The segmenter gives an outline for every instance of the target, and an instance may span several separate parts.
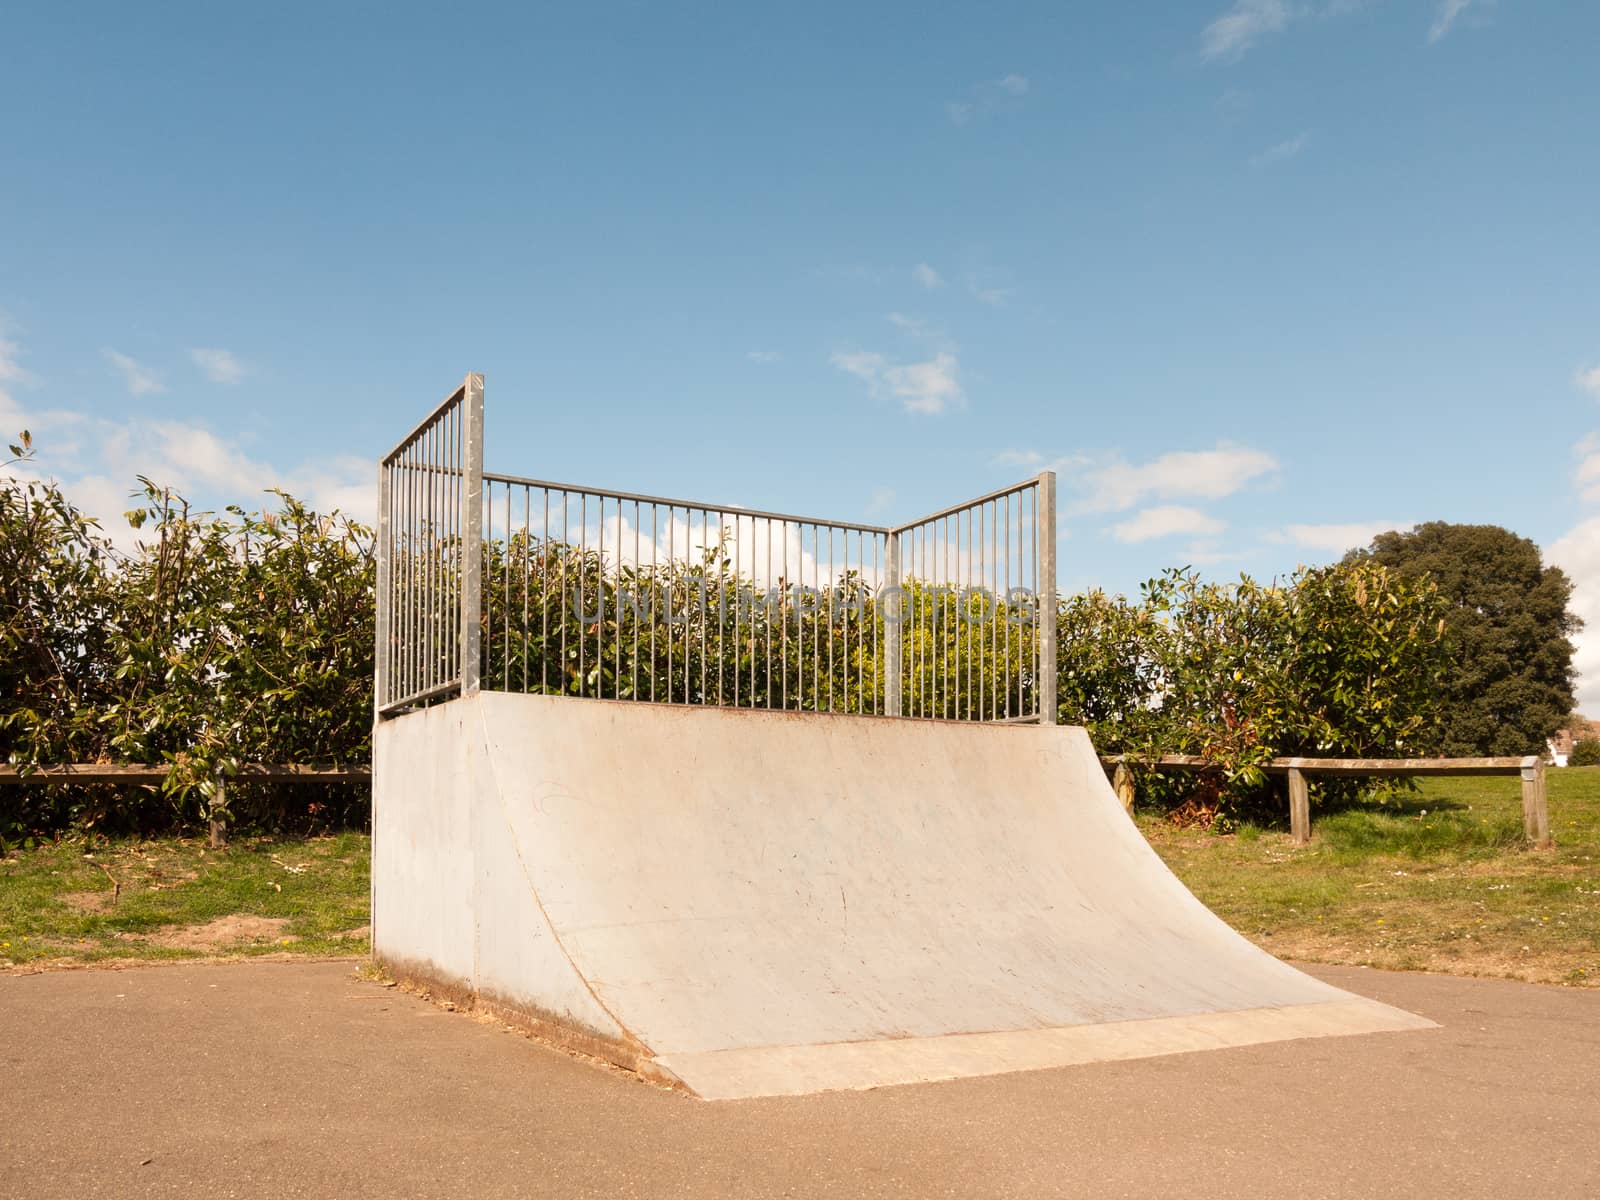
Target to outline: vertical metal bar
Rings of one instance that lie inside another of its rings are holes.
[[[722,681],[728,665],[728,645],[723,627],[723,610],[728,602],[728,563],[726,557],[728,527],[725,521],[726,514],[718,509],[717,516],[717,705],[723,704]]]
[[[482,374],[467,375],[464,387],[464,436],[465,500],[462,584],[462,630],[460,666],[460,689],[463,696],[476,694],[481,688],[481,632],[483,533],[483,413],[484,383]]]
[[[414,442],[407,452],[407,501],[406,524],[407,550],[407,611],[405,652],[406,682],[403,694],[410,695],[418,691],[416,647],[420,628],[418,596],[418,570],[416,540],[416,521],[418,474],[415,468],[416,449]]]
[[[699,610],[701,665],[700,702],[704,704],[709,702],[709,692],[707,679],[708,655],[707,634],[708,574],[708,566],[706,554],[706,544],[708,540],[709,510],[701,509],[702,530],[700,564],[700,599]]]
[[[656,682],[659,671],[657,666],[658,638],[657,631],[662,619],[662,613],[657,599],[658,581],[659,506],[652,502],[652,560],[650,580],[651,598],[651,623],[650,644],[652,658],[650,676],[650,697],[653,703],[656,698]]]
[[[781,679],[780,702],[782,709],[787,709],[788,661],[788,595],[790,584],[788,569],[788,521],[781,522],[783,535],[782,568],[780,583],[778,616],[781,621],[780,669]]]
[[[503,636],[502,691],[509,691],[509,668],[511,655],[510,622],[512,596],[511,587],[512,557],[511,484],[503,484],[505,495],[505,516],[504,565],[502,571],[505,595],[503,602]],[[490,488],[491,501],[493,488],[492,482]]]
[[[639,700],[639,662],[640,634],[639,627],[640,621],[638,589],[641,570],[640,541],[640,502],[634,500],[634,555],[633,564],[631,609],[633,629],[631,699]]]
[[[391,584],[392,551],[389,543],[392,527],[390,510],[391,498],[391,474],[389,464],[385,461],[378,468],[378,504],[375,546],[377,555],[376,569],[375,660],[374,723],[380,719],[382,708],[391,701],[390,623],[393,603]]]
[[[530,663],[529,659],[531,635],[529,615],[532,541],[531,532],[531,488],[523,484],[524,502],[524,518],[522,552],[523,578],[523,612],[520,632],[522,656],[521,691],[525,694],[530,691],[529,680]]]
[[[880,614],[884,627],[883,681],[884,685],[884,714],[894,717],[902,716],[901,658],[903,651],[903,622],[906,616],[905,598],[900,589],[901,533],[892,531],[885,537],[885,561],[884,580],[880,590]]]
[[[873,577],[879,581],[880,599],[871,629],[874,641],[873,650],[873,713],[887,712],[887,700],[886,691],[880,690],[880,684],[886,677],[884,671],[885,663],[884,656],[878,653],[876,618],[884,616],[884,607],[882,602],[884,573],[880,568],[880,540],[886,557],[888,546],[892,543],[898,546],[899,534],[891,532],[885,535],[873,534],[874,563]],[[884,701],[884,708],[879,708],[880,696]],[[885,640],[887,637],[887,624],[885,624]],[[898,698],[898,686],[896,692]]]
[[[540,649],[541,671],[541,694],[548,694],[548,657],[549,645],[548,630],[550,595],[550,545],[549,488],[542,488],[543,514],[541,532],[541,567],[539,575],[541,590],[541,636]]]
[[[999,717],[999,680],[1000,638],[1004,623],[999,600],[1000,583],[998,570],[999,558],[998,544],[999,530],[998,517],[999,505],[997,500],[990,503],[989,575],[993,600],[991,620],[992,631],[991,635],[989,705],[990,721]]]
[[[578,696],[587,696],[589,685],[589,659],[586,654],[589,649],[589,630],[584,629],[584,620],[589,614],[589,608],[584,603],[584,576],[589,573],[589,493],[579,490],[578,498]]]
[[[833,618],[834,614],[833,593],[835,572],[834,547],[834,527],[830,525],[828,570],[830,583],[828,591],[827,616],[829,682],[828,695],[830,713],[834,711],[834,676],[835,666]]]
[[[812,617],[813,669],[812,712],[820,711],[820,665],[821,661],[820,644],[820,564],[819,531],[818,526],[813,522],[813,593],[811,597]],[[802,557],[802,581],[803,579],[803,555]]]
[[[563,529],[561,545],[560,588],[557,613],[560,624],[560,676],[558,681],[564,695],[567,690],[567,577],[570,554],[568,520],[569,516],[568,505],[569,493],[563,488],[562,493],[561,510]]]
[[[740,535],[739,518],[735,514],[734,559],[734,589],[733,648],[733,707],[741,708],[740,697],[742,672],[740,668],[740,611],[743,599],[743,573],[742,554],[743,540]]]
[[[1037,492],[1039,549],[1038,554],[1038,569],[1040,580],[1039,618],[1040,690],[1040,719],[1043,724],[1052,725],[1057,722],[1057,591],[1056,568],[1056,476],[1052,470],[1040,473]]]
[[[1003,530],[1005,541],[1004,557],[1005,577],[1005,610],[1004,614],[1005,654],[1005,666],[1004,681],[1006,702],[1004,715],[1006,720],[1011,717],[1011,631],[1013,627],[1011,608],[1011,558],[1010,554],[1011,534],[1011,493],[1005,495],[1005,518]]]

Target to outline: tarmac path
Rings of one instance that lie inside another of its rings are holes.
[[[1277,1043],[1192,1054],[807,1097],[707,1102],[660,1090],[469,1016],[354,977],[352,963],[249,962],[0,976],[0,1195],[11,1197],[637,1197],[898,1196],[1027,1197],[1600,1197],[1600,991],[1343,968],[1308,968],[1327,982],[1437,1020],[1442,1029]]]

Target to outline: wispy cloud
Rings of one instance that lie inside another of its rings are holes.
[[[1206,26],[1201,36],[1201,54],[1204,59],[1216,61],[1235,61],[1266,35],[1280,32],[1288,26],[1292,13],[1283,0],[1235,0],[1233,6]]]
[[[1297,156],[1305,147],[1309,140],[1309,132],[1303,131],[1293,137],[1279,142],[1252,156],[1249,161],[1252,167],[1258,168]]]
[[[1125,511],[1150,498],[1165,500],[1195,499],[1214,500],[1225,498],[1278,471],[1279,461],[1267,451],[1221,442],[1214,449],[1170,452],[1144,463],[1130,463],[1117,453],[1097,459],[1080,458],[1063,460],[1057,465],[1074,481],[1081,496],[1071,509],[1076,514]]]
[[[888,321],[904,332],[918,336],[925,334],[927,330],[925,322],[920,318],[897,312],[889,312],[887,316]]]
[[[163,389],[158,377],[148,368],[130,356],[107,347],[103,352],[105,357],[121,376],[130,393],[135,396],[159,392]]]
[[[935,268],[926,263],[918,263],[913,269],[913,276],[918,283],[927,290],[935,290],[943,286],[943,279]]]
[[[900,364],[892,362],[883,354],[865,351],[837,352],[830,359],[834,366],[866,382],[874,395],[886,394],[898,399],[906,412],[936,415],[964,398],[959,379],[959,363],[955,354],[943,351],[927,361]]]
[[[7,336],[7,327],[3,319],[0,319],[0,382],[26,383],[33,377],[20,364],[21,347],[18,342]],[[0,433],[9,433],[9,431],[0,431]]]
[[[1470,7],[1472,0],[1440,0],[1436,10],[1434,19],[1428,31],[1427,40],[1429,44],[1436,43],[1448,35],[1463,12]]]
[[[1192,507],[1167,505],[1143,509],[1131,519],[1112,526],[1112,534],[1119,542],[1135,543],[1182,534],[1208,536],[1222,533],[1227,523]]]
[[[1575,383],[1581,389],[1600,399],[1600,366],[1593,366],[1579,371],[1575,377]]]
[[[746,357],[749,361],[760,364],[772,364],[781,361],[783,357],[782,352],[770,350],[751,350],[746,353]]]
[[[189,351],[189,356],[192,361],[212,383],[228,385],[239,383],[246,371],[243,365],[229,350],[217,348],[194,348]]]
[[[1006,303],[1015,292],[1015,288],[1005,287],[979,287],[975,286],[970,289],[973,297],[983,304],[992,307],[997,307]]]
[[[991,460],[994,465],[1007,466],[1035,466],[1044,462],[1044,456],[1036,451],[1005,450],[995,454]]]
[[[1013,72],[972,86],[959,98],[945,103],[946,116],[956,125],[965,126],[975,118],[1012,108],[1030,91],[1030,82],[1026,76]]]
[[[1273,536],[1268,540],[1286,541],[1304,548],[1334,553],[1341,553],[1366,546],[1380,533],[1410,528],[1413,522],[1383,521],[1318,524],[1290,524],[1281,534]]]

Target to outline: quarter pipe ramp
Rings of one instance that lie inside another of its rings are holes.
[[[485,692],[380,723],[375,739],[374,951],[395,970],[527,1019],[570,1044],[714,1099],[866,1087],[1309,1037],[1425,1028],[1431,1022],[1320,983],[1260,951],[1207,911],[1160,862],[1119,806],[1084,730],[680,707]]]

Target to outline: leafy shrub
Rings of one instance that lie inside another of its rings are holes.
[[[1568,766],[1600,766],[1600,738],[1586,737],[1576,741],[1568,757]]]

